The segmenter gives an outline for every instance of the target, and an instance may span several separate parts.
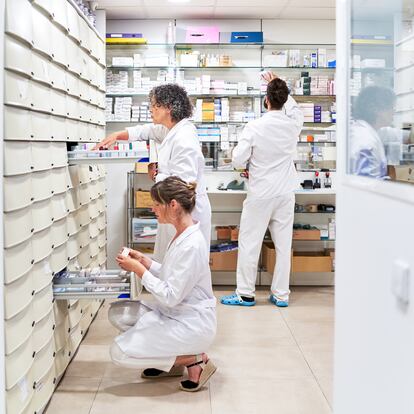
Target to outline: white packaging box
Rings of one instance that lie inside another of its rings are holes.
[[[317,50],[317,57],[318,67],[326,67],[327,63],[327,53],[326,49],[321,48]]]
[[[143,58],[141,54],[134,54],[133,57],[133,66],[136,67],[140,67],[144,66],[144,63]]]
[[[202,75],[201,78],[202,88],[210,88],[211,86],[211,76],[209,75]]]
[[[184,67],[198,67],[199,61],[199,55],[197,54],[181,54],[180,57],[180,65]]]
[[[386,64],[386,63],[385,59],[365,59],[361,61],[361,68],[385,68]]]
[[[296,49],[290,49],[289,52],[289,66],[293,67],[297,67],[300,66],[300,50]]]
[[[168,66],[169,64],[169,58],[168,54],[161,54],[157,55],[146,55],[145,58],[145,66]]]
[[[112,60],[112,66],[123,67],[131,67],[134,65],[134,61],[133,58],[127,57],[113,57]]]
[[[238,82],[238,94],[247,94],[247,82]]]
[[[264,66],[267,67],[287,67],[288,65],[288,50],[283,50],[281,51],[275,51],[268,55],[264,56]]]

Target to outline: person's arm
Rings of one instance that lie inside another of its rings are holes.
[[[294,121],[296,126],[298,130],[298,134],[300,133],[303,126],[304,117],[302,112],[295,100],[289,95],[287,100],[283,108],[284,111],[287,116]]]
[[[115,132],[109,135],[103,140],[94,147],[93,150],[97,150],[100,148],[108,149],[110,147],[117,141],[125,140],[126,142],[128,139],[128,133],[126,130],[122,131]]]
[[[181,251],[181,256],[168,271],[168,278],[165,280],[161,280],[148,271],[145,272],[142,277],[142,284],[159,302],[169,307],[174,307],[181,303],[194,287],[198,280],[200,261],[198,254],[198,250],[191,246]]]
[[[232,155],[232,164],[235,169],[244,169],[249,161],[252,154],[253,144],[253,132],[250,126],[246,125],[242,132],[237,145],[233,150]]]
[[[171,153],[171,159],[169,163],[169,174],[162,173],[158,173],[155,178],[156,182],[162,181],[169,176],[177,176],[187,182],[193,182],[197,180],[198,172],[198,165],[197,161],[198,157],[197,150],[194,146],[188,143],[186,139],[178,140],[177,141]]]

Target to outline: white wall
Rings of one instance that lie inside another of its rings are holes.
[[[115,165],[107,167],[108,174],[107,179],[107,206],[108,223],[107,232],[108,242],[107,246],[108,256],[108,267],[114,267],[116,263],[114,258],[120,247],[126,243],[126,191],[127,183],[126,172],[132,170],[133,166],[125,166]],[[266,42],[295,43],[335,43],[335,20],[317,20],[310,21],[296,20],[277,20],[269,19],[263,21],[263,29]],[[154,20],[106,20],[106,32],[140,32],[146,37],[149,43],[161,43],[166,41],[168,23],[172,20],[158,19]],[[190,25],[217,25],[221,31],[234,31],[238,30],[253,31],[261,31],[260,20],[254,19],[235,20],[230,18],[220,20],[176,20],[177,28],[182,29]],[[107,125],[107,132],[115,132],[114,126]]]

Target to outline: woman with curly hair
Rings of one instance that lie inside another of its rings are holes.
[[[158,156],[158,167],[152,167],[149,172],[150,177],[156,182],[162,181],[169,176],[177,176],[187,182],[197,182],[197,199],[195,208],[192,214],[193,218],[200,223],[200,229],[206,240],[208,246],[210,245],[211,229],[211,208],[207,194],[204,175],[204,158],[202,154],[196,129],[194,125],[188,119],[192,114],[192,105],[186,91],[177,84],[165,84],[153,88],[149,95],[153,124],[139,125],[128,128],[124,131],[116,132],[110,135],[97,146],[107,148],[119,140],[153,140],[157,144]],[[159,225],[155,246],[155,256],[158,260],[162,260],[168,245],[174,234],[174,229],[168,225]]]

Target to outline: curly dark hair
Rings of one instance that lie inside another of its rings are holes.
[[[150,100],[157,105],[171,109],[171,118],[176,122],[178,122],[185,118],[191,117],[193,110],[191,102],[184,88],[176,84],[164,84],[153,88],[150,92],[149,95]]]

